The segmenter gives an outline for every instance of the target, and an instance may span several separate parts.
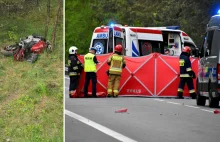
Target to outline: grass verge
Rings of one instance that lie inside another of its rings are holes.
[[[7,57],[0,56],[0,141],[5,141],[9,140],[15,142],[58,142],[63,141],[63,64],[62,51],[61,54],[58,48],[51,54],[44,53],[40,56],[36,63],[32,64],[25,62],[15,62],[12,57]]]

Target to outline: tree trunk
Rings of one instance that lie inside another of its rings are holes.
[[[39,0],[36,0],[36,4],[38,8],[39,5]]]
[[[59,7],[57,12],[56,19],[53,30],[52,37],[52,44],[51,42],[52,48],[51,49],[52,51],[55,46],[56,33],[57,23],[58,25],[59,16],[61,12],[62,2],[62,0],[58,0],[59,4],[58,2],[59,5],[57,6]]]
[[[48,30],[50,18],[50,0],[48,0],[47,5],[47,18],[45,30],[45,38],[47,39]]]

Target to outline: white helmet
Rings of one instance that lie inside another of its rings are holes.
[[[76,54],[76,51],[79,49],[77,47],[73,46],[72,45],[69,49],[69,54]]]

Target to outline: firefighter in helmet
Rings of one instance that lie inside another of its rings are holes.
[[[126,64],[125,59],[124,61],[124,56],[122,56],[122,45],[116,45],[114,48],[114,53],[108,60],[108,62],[107,62],[110,67],[107,73],[109,77],[108,78],[108,88],[107,93],[108,93],[107,97],[117,97],[119,92],[120,79],[121,79],[122,68],[125,68]]]
[[[196,98],[196,94],[194,88],[193,82],[193,78],[196,78],[194,71],[192,69],[190,58],[191,48],[189,46],[185,46],[184,48],[183,46],[182,52],[179,58],[180,70],[180,81],[178,89],[178,93],[177,98],[182,99],[183,99],[183,92],[185,84],[186,82],[189,90],[190,96],[194,99]]]
[[[71,99],[74,95],[75,97],[77,87],[78,87],[80,75],[82,68],[83,68],[82,65],[77,56],[77,52],[78,48],[74,46],[71,46],[69,49],[68,66],[68,71],[70,79],[69,92],[69,96]]]
[[[92,95],[93,97],[97,97],[96,94],[96,85],[97,81],[96,70],[97,72],[96,66],[98,63],[98,61],[95,55],[97,50],[95,47],[91,47],[89,51],[89,53],[87,53],[84,57],[84,70],[86,73],[86,75],[84,87],[84,97],[87,98],[88,96],[88,88],[90,81],[91,79],[92,81]]]

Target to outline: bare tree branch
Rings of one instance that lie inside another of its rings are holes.
[[[56,19],[53,30],[52,37],[52,49],[51,49],[52,51],[55,46],[56,32],[58,22],[59,18],[59,14],[61,13],[62,1],[63,0],[59,0],[58,11],[57,12]]]
[[[48,30],[50,18],[50,0],[48,0],[47,5],[47,20],[45,30],[45,38],[47,39]]]

